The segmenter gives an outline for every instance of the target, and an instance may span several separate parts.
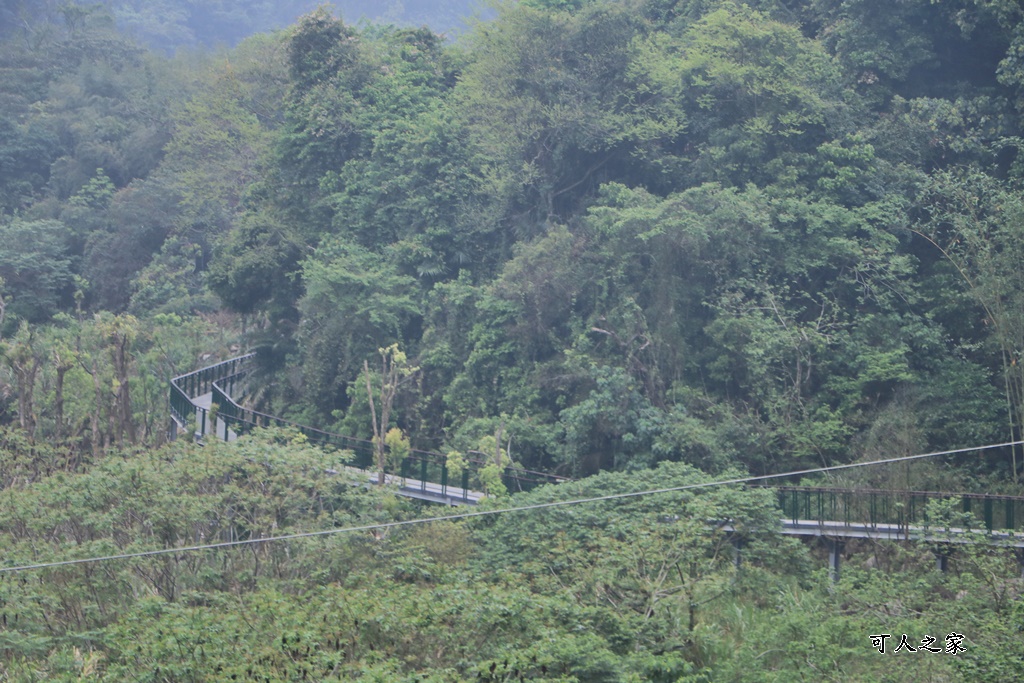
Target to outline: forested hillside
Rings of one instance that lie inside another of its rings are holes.
[[[169,378],[251,349],[260,367],[248,403],[268,413],[355,437],[373,437],[366,375],[387,349],[407,362],[388,425],[407,449],[502,452],[518,465],[582,480],[515,498],[531,502],[1014,441],[1024,425],[1024,160],[1024,10],[1012,0],[527,0],[499,3],[496,16],[453,41],[430,30],[464,15],[471,2],[373,3],[385,25],[355,21],[371,3],[310,8],[309,3],[31,3],[0,1],[0,534],[6,565],[278,535],[436,514],[334,473],[346,454],[315,449],[294,433],[265,432],[232,444],[167,444]],[[13,680],[535,680],[572,681],[1011,680],[1024,664],[1020,570],[1004,550],[965,550],[954,575],[938,575],[928,548],[871,548],[873,569],[851,568],[833,590],[806,547],[770,534],[778,514],[768,493],[727,491],[303,541],[0,576],[0,668]],[[1024,450],[1007,448],[935,464],[846,475],[829,483],[1023,494]],[[967,654],[894,658],[871,650],[868,632],[969,633]],[[743,569],[734,567],[727,537],[706,522],[730,518],[751,536]],[[307,11],[285,30],[242,37]],[[934,510],[936,518],[959,524],[954,510]]]
[[[100,7],[106,8],[122,30],[153,49],[169,53],[185,48],[232,46],[251,35],[286,28],[301,15],[314,9],[320,4],[314,0],[279,0],[255,2],[250,0],[102,0],[90,3],[69,3],[58,0],[0,0],[0,36],[32,31],[33,24],[43,18],[52,19],[62,15],[69,6]],[[487,13],[482,3],[475,0],[338,0],[329,5],[351,22],[368,22],[412,26],[426,25],[436,32],[452,35],[463,32],[479,12]]]
[[[396,341],[416,360],[422,381],[403,396],[397,422],[421,445],[466,449],[504,421],[521,464],[576,475],[680,459],[710,470],[732,464],[762,470],[849,460],[896,444],[904,453],[1008,438],[1021,420],[1017,213],[1015,11],[998,3],[904,4],[860,17],[857,3],[818,3],[798,13],[772,2],[754,9],[730,3],[534,3],[516,4],[452,49],[422,30],[363,35],[322,13],[305,17],[282,44],[280,118],[251,133],[268,135],[266,153],[242,203],[224,202],[226,224],[212,245],[207,284],[230,308],[253,319],[260,332],[250,337],[276,381],[274,412],[368,437],[368,422],[358,378],[364,358]],[[167,162],[192,153],[182,136],[170,142]],[[202,117],[189,116],[188,135],[201,134]],[[205,193],[226,180],[198,183]]]

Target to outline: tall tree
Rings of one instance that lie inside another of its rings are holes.
[[[384,486],[388,460],[388,449],[397,454],[408,449],[408,443],[401,435],[400,431],[396,437],[390,427],[392,410],[399,388],[412,380],[418,368],[411,366],[405,353],[400,350],[397,343],[379,350],[381,362],[379,373],[371,374],[368,361],[364,360],[363,373],[371,416],[376,467],[378,475],[378,484]]]
[[[298,306],[302,314],[298,336],[303,349],[306,396],[321,414],[346,405],[346,385],[358,377],[364,358],[389,340],[398,339],[405,341],[410,335],[410,328],[421,316],[415,282],[411,277],[400,274],[389,260],[360,247],[337,240],[330,240],[321,245],[314,255],[303,263],[302,276],[307,289]]]

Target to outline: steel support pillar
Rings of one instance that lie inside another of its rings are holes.
[[[738,534],[730,533],[729,537],[733,550],[733,560],[734,566],[737,571],[741,570],[742,560],[742,555],[743,539]]]
[[[829,546],[829,574],[830,578],[833,582],[837,582],[840,577],[840,573],[841,559],[845,544],[842,540],[836,539],[826,539]]]

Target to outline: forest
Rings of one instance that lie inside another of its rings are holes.
[[[775,495],[763,488],[721,487],[463,519],[456,510],[412,502],[343,470],[352,453],[317,446],[293,429],[264,429],[233,442],[169,440],[169,379],[251,350],[257,359],[247,404],[290,421],[366,440],[388,431],[388,448],[446,453],[453,464],[474,451],[573,481],[513,494],[481,475],[485,511],[1017,441],[1024,422],[1024,10],[1012,0],[498,0],[474,21],[482,2],[264,2],[0,0],[0,674],[8,681],[664,681],[1010,681],[1024,672],[1024,579],[1015,553],[982,542],[957,548],[947,573],[937,572],[933,544],[853,543],[839,581],[830,581],[821,545],[780,535]],[[1011,445],[947,458],[805,478],[828,486],[1024,495],[1024,447]],[[9,567],[449,516],[450,520],[219,549],[9,572]],[[878,653],[868,634],[967,635],[965,652]],[[366,387],[380,360],[402,366],[389,418],[379,426]],[[938,524],[971,525],[953,503],[928,510]],[[743,540],[742,563],[734,562],[732,538],[708,520],[728,520]]]
[[[115,21],[121,32],[152,50],[165,54],[200,48],[232,47],[253,34],[283,29],[321,4],[314,0],[98,0],[94,2],[65,2],[61,0],[0,0],[0,35],[24,29],[35,30],[42,17],[49,23],[60,22],[66,9],[72,6],[101,8]],[[329,7],[342,13],[351,24],[370,22],[411,26],[428,26],[436,32],[452,36],[462,33],[478,18],[490,16],[492,12],[479,0],[336,0]]]

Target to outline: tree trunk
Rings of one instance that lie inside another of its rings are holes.
[[[34,409],[34,384],[39,365],[38,358],[34,358],[27,366],[18,366],[15,370],[19,387],[19,425],[27,432],[34,437],[35,428]]]
[[[62,437],[63,433],[64,411],[64,376],[69,368],[63,365],[58,364],[56,371],[55,394],[55,438],[59,441]]]
[[[130,362],[129,350],[130,346],[130,339],[128,335],[115,332],[109,337],[112,344],[110,349],[117,381],[116,403],[118,419],[118,429],[119,441],[127,433],[129,443],[133,445],[137,442],[136,431],[133,418],[130,393],[130,374],[129,370]]]
[[[100,426],[103,404],[103,391],[97,363],[93,360],[91,375],[94,383],[95,399],[95,404],[91,419],[92,443],[92,452],[94,460],[98,459],[100,453],[102,441],[102,431]]]
[[[375,465],[379,473],[379,484],[383,485],[387,461],[384,438],[388,428],[393,403],[400,385],[414,376],[417,369],[408,367],[405,354],[400,352],[398,345],[394,344],[386,349],[380,349],[381,361],[380,386],[380,413],[378,421],[377,407],[368,362],[364,360],[364,373],[373,426],[374,440]]]
[[[377,419],[376,408],[372,383],[369,369],[368,362],[364,360],[364,373],[371,415],[373,434],[375,465],[378,472],[378,485],[383,485],[385,478],[385,468],[384,445],[382,429]],[[388,419],[388,416],[382,415],[382,420]],[[382,410],[385,408],[382,404]]]

